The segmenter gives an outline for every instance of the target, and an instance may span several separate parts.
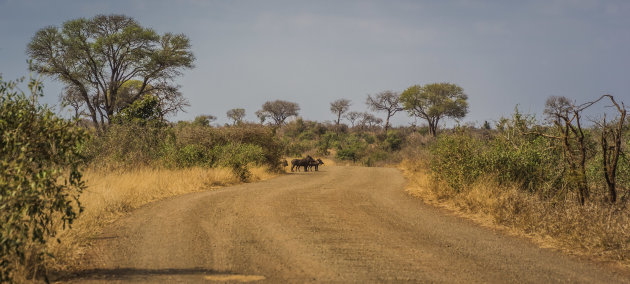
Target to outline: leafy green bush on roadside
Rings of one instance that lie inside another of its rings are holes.
[[[78,216],[81,210],[78,198],[85,186],[79,166],[82,161],[78,146],[83,143],[88,136],[86,132],[76,127],[70,122],[59,118],[46,107],[37,103],[36,96],[41,95],[41,88],[35,80],[29,86],[34,94],[29,98],[22,92],[15,91],[16,84],[12,82],[5,82],[0,79],[0,282],[15,282],[17,270],[22,270],[21,275],[29,274],[34,275],[41,264],[46,252],[42,249],[50,237],[54,237],[59,224],[69,226]]]
[[[461,191],[472,185],[479,179],[492,179],[499,185],[515,185],[522,190],[546,198],[564,199],[574,190],[571,172],[565,162],[565,156],[560,140],[547,137],[554,136],[553,129],[543,127],[537,124],[533,117],[520,114],[517,110],[511,119],[503,119],[498,123],[497,132],[485,133],[469,129],[459,129],[450,134],[444,133],[430,146],[432,171],[435,177],[445,182],[457,192]],[[585,162],[587,170],[587,179],[591,190],[600,192],[598,196],[606,196],[604,188],[601,151],[597,146],[595,130],[585,129],[587,158]],[[620,192],[626,193],[629,186],[628,161],[627,157],[621,157],[616,178]]]
[[[483,136],[470,130],[461,129],[452,134],[446,134],[439,137],[431,148],[433,156],[432,163],[432,169],[435,175],[457,191],[459,191],[472,184],[478,179],[492,177],[500,184],[514,184],[521,188],[530,192],[537,192],[547,196],[555,195],[559,180],[557,167],[561,161],[561,154],[551,145],[554,142],[537,135],[513,135],[516,127],[526,127],[518,114],[511,120],[504,120],[498,132],[491,136]]]
[[[351,134],[346,137],[346,139],[339,141],[336,146],[337,150],[336,158],[343,160],[350,160],[356,162],[363,158],[366,152],[368,145],[368,143],[358,135]]]
[[[250,144],[230,143],[217,147],[213,151],[217,158],[217,165],[231,168],[235,175],[242,181],[248,181],[251,176],[248,166],[251,164],[261,164],[265,159],[265,154],[263,148],[257,145]]]
[[[283,152],[283,145],[273,134],[270,129],[261,126],[242,124],[238,126],[221,128],[215,128],[187,123],[180,124],[173,127],[158,127],[131,122],[111,125],[107,132],[93,139],[85,148],[91,165],[96,166],[126,168],[141,165],[175,167],[182,168],[196,166],[208,167],[223,166],[234,168],[239,168],[238,173],[239,177],[246,177],[248,171],[244,170],[248,164],[266,165],[273,170],[279,169],[281,156]]]
[[[472,137],[469,133],[460,132],[450,135],[441,135],[431,147],[432,158],[431,163],[431,169],[437,178],[447,183],[450,187],[456,191],[462,191],[467,185],[471,184],[481,176],[487,169],[487,165],[483,155],[482,148],[485,146],[483,142]]]

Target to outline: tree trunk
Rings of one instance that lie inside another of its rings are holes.
[[[621,153],[621,149],[624,123],[626,118],[626,109],[622,102],[621,106],[616,102],[612,96],[608,96],[619,112],[620,116],[619,121],[615,127],[608,127],[605,115],[603,120],[601,138],[600,140],[602,149],[602,156],[604,171],[604,175],[609,193],[609,201],[612,205],[617,201],[616,181],[616,174],[618,163],[618,159]],[[610,134],[612,142],[610,146],[607,137]]]
[[[429,126],[429,133],[432,135],[430,136],[436,137],[436,127],[435,123],[431,120],[429,118],[428,122]]]

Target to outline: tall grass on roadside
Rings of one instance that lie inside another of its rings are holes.
[[[570,253],[592,256],[607,261],[616,261],[626,266],[630,265],[630,214],[625,207],[610,207],[604,202],[590,202],[583,206],[574,201],[576,196],[567,196],[568,202],[554,202],[520,190],[517,186],[499,185],[493,176],[479,179],[463,191],[453,189],[443,182],[436,181],[424,160],[406,160],[400,165],[409,181],[408,192],[430,203],[443,206],[449,209],[463,213],[487,225],[501,226],[516,234],[529,236],[543,246],[558,248]]]
[[[88,187],[81,196],[80,200],[85,209],[83,213],[76,221],[72,229],[64,231],[60,234],[61,244],[51,244],[50,250],[56,258],[49,265],[57,270],[68,270],[78,263],[85,251],[90,240],[95,237],[101,232],[102,228],[128,212],[151,202],[178,195],[209,190],[240,183],[240,179],[230,168],[207,168],[193,167],[182,169],[164,169],[144,168],[128,171],[107,171],[87,170],[85,176]],[[266,167],[254,167],[250,169],[252,174],[251,180],[256,181],[268,179],[274,176]]]

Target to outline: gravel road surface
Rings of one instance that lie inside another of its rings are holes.
[[[430,206],[406,194],[403,188],[405,181],[399,170],[391,168],[324,166],[319,172],[293,173],[262,182],[229,187],[213,191],[184,195],[149,204],[114,223],[100,236],[86,258],[85,269],[68,282],[144,282],[148,283],[279,282],[444,282],[541,283],[558,282],[609,283],[630,282],[629,272],[598,263],[539,248],[526,240],[505,235]]]

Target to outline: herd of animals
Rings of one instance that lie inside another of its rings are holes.
[[[293,159],[291,162],[291,172],[295,170],[300,171],[300,168],[303,167],[305,172],[310,170],[312,171],[313,169],[318,172],[319,165],[323,165],[324,163],[320,158],[316,160],[309,155],[308,154],[305,158],[299,159]],[[288,162],[285,160],[283,160],[283,166],[288,166]]]

